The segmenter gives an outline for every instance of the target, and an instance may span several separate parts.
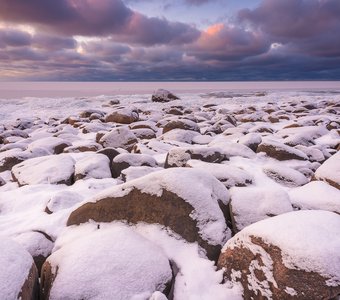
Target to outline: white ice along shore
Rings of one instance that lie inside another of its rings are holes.
[[[285,267],[310,273],[296,276],[314,297],[328,299],[340,295],[340,280],[337,276],[340,250],[339,229],[334,227],[340,225],[340,91],[281,91],[269,90],[240,92],[176,93],[179,99],[168,97],[153,102],[151,94],[142,94],[69,98],[40,98],[0,99],[0,264],[11,268],[0,268],[0,298],[24,298],[40,293],[44,299],[138,299],[213,300],[245,299],[255,291],[270,299],[279,299],[283,295],[300,299],[305,292],[301,286],[281,285],[279,274],[268,269],[278,259],[276,248],[281,251]],[[262,267],[246,253],[240,264],[231,266],[223,258],[235,261],[239,259],[237,247],[242,237],[251,246],[250,250],[259,249],[259,240],[276,246],[274,254],[265,244],[260,251],[271,277],[267,283],[254,275],[254,269]],[[212,246],[223,254],[211,261],[202,249]],[[252,282],[245,282],[242,270],[252,272]],[[123,134],[108,143],[105,136],[117,137],[117,132]],[[303,259],[304,253],[309,253],[309,259]]]

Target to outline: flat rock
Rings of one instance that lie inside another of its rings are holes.
[[[12,169],[12,175],[15,181],[17,181],[20,185],[47,184],[62,184],[71,185],[73,182],[74,168],[75,162],[73,158],[68,154],[60,154],[58,155],[52,155],[34,158],[29,159],[19,164],[15,165]]]
[[[284,214],[255,223],[245,228],[228,241],[224,247],[218,261],[218,268],[224,268],[224,278],[235,283],[240,283],[244,287],[244,299],[259,299],[268,298],[276,300],[283,299],[331,299],[340,293],[340,241],[339,236],[340,216],[334,213],[323,211],[298,211]]]
[[[196,242],[207,252],[208,257],[216,259],[221,246],[230,236],[230,231],[227,227],[225,218],[222,210],[225,210],[229,200],[229,195],[227,190],[216,178],[200,170],[195,170],[187,168],[172,168],[149,174],[145,176],[111,188],[104,191],[72,212],[67,222],[68,226],[84,223],[90,220],[98,222],[126,221],[131,224],[140,222],[161,224],[169,228],[191,243]]]
[[[148,299],[156,290],[168,294],[171,287],[173,276],[169,261],[162,249],[124,225],[117,224],[113,226],[96,230],[93,226],[84,234],[78,233],[71,239],[62,244],[48,259],[43,266],[41,282],[43,299]]]

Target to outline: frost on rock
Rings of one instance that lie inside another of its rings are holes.
[[[231,195],[230,210],[234,231],[237,232],[241,230],[247,226],[267,218],[279,215],[293,210],[288,194],[284,190],[277,188],[267,188],[255,187],[237,188],[235,187],[231,189]]]
[[[331,185],[338,189],[340,189],[340,151],[338,151],[338,152],[325,161],[316,171],[314,177],[318,180],[322,180],[327,182]]]
[[[340,214],[340,191],[325,182],[319,181],[313,181],[305,185],[294,189],[289,192],[290,199],[293,206],[299,209],[308,210],[325,210],[333,212]]]
[[[58,155],[52,155],[40,157],[29,159],[17,165],[12,168],[12,175],[19,184],[20,185],[47,184],[65,184],[69,185],[73,183],[72,182],[74,171],[74,167],[75,161],[70,155],[66,154],[62,154]]]
[[[230,236],[230,231],[227,227],[224,212],[229,201],[229,194],[226,188],[215,178],[203,171],[186,168],[171,168],[149,174],[145,176],[114,187],[106,190],[78,208],[70,215],[67,224],[72,225],[87,222],[91,219],[98,222],[110,222],[116,220],[125,220],[131,223],[145,222],[150,223],[156,223],[167,226],[190,242],[198,242],[212,256],[216,255],[218,249]]]
[[[97,153],[88,153],[85,157],[81,159],[76,161],[75,166],[75,180],[90,178],[102,179],[103,178],[111,178],[110,161],[106,155]]]
[[[43,295],[48,299],[99,299],[115,299],[119,300],[130,299],[147,299],[156,291],[168,293],[171,286],[172,272],[168,258],[160,248],[126,226],[119,224],[105,228],[97,229],[92,223],[68,230],[58,241],[55,251],[44,264],[42,272],[42,281]]]
[[[32,299],[37,296],[37,284],[38,278],[37,271],[31,256],[21,245],[6,237],[2,236],[0,238],[0,266],[1,264],[0,273],[0,299],[17,299],[21,298],[26,299]]]
[[[330,299],[340,294],[340,240],[339,236],[340,216],[332,212],[317,210],[306,210],[287,213],[255,223],[245,228],[228,241],[223,248],[218,264],[220,268],[224,267],[225,279],[239,282],[243,285],[245,298],[255,297],[260,295],[275,299],[286,299],[295,290],[297,299]],[[242,271],[241,277],[231,277],[231,270]]]

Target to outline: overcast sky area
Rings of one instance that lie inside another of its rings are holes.
[[[0,81],[28,80],[59,81],[154,81],[207,80],[211,81],[232,80],[340,80],[340,0],[128,0],[0,0]]]

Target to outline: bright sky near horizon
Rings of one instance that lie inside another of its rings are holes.
[[[0,0],[0,80],[99,81],[199,80],[340,80],[340,0],[132,0]]]

